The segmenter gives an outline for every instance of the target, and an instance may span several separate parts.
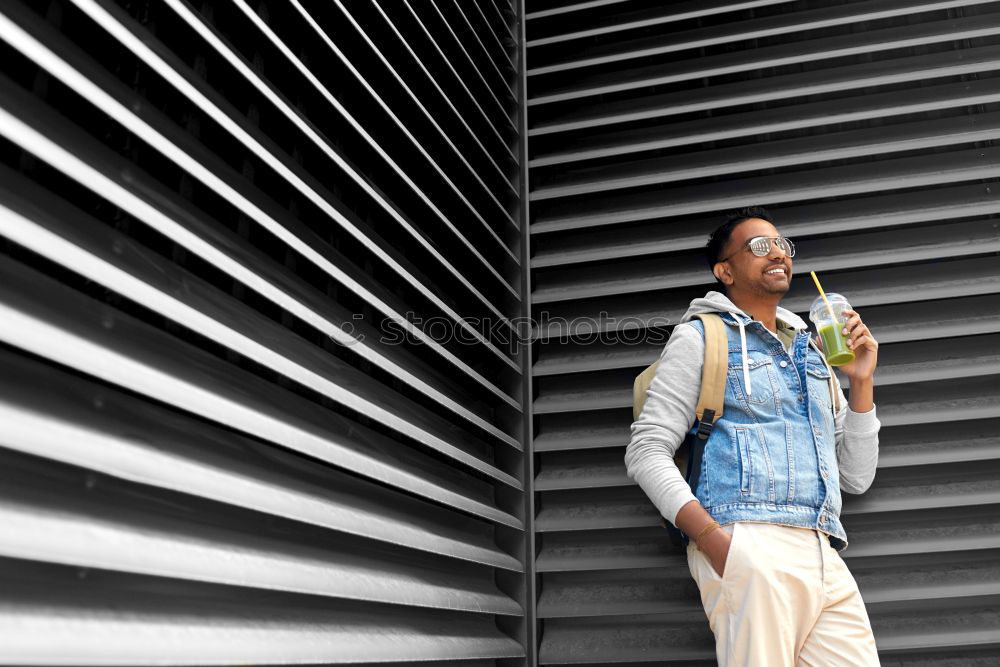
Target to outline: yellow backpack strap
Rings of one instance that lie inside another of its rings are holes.
[[[697,492],[703,463],[705,447],[716,422],[723,413],[728,367],[728,337],[724,323],[719,315],[714,313],[697,314],[705,326],[705,352],[700,393],[696,410],[698,422],[695,438],[685,438],[689,445],[684,454],[686,474],[685,478],[693,492]],[[689,538],[682,534],[682,542],[686,547]]]
[[[701,391],[696,409],[696,416],[699,421],[703,419],[707,408],[712,411],[710,419],[706,420],[708,424],[714,424],[723,413],[728,364],[728,339],[725,329],[725,325],[716,313],[702,313],[695,316],[703,321],[705,329],[705,357],[702,375]],[[660,360],[657,360],[638,375],[633,382],[633,420],[638,419],[646,399],[648,389],[655,375]]]
[[[675,453],[674,460],[679,470],[686,471],[685,477],[692,489],[697,488],[704,441],[715,422],[722,416],[728,367],[728,338],[724,324],[718,314],[707,313],[695,315],[703,322],[705,329],[705,361],[703,367],[701,388],[695,415],[699,421],[699,434],[701,445],[694,448],[694,460],[690,462],[692,450],[687,437]],[[655,375],[660,360],[657,360],[636,377],[633,384],[633,420],[638,419],[644,405],[648,389]],[[675,545],[687,545],[687,537],[671,526],[662,516],[659,523],[668,530]],[[707,425],[707,431],[702,430]]]
[[[700,313],[695,316],[702,320],[705,330],[705,355],[702,375],[701,390],[695,414],[699,421],[699,434],[704,433],[703,439],[707,438],[712,426],[723,414],[728,365],[728,338],[723,321],[717,313]]]

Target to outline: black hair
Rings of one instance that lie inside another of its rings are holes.
[[[749,219],[758,218],[774,224],[772,217],[768,211],[762,206],[751,206],[733,210],[725,214],[724,222],[712,232],[704,250],[709,269],[714,274],[714,265],[720,261],[721,255],[729,240],[734,229],[743,222]],[[715,276],[716,282],[725,289],[725,284]]]

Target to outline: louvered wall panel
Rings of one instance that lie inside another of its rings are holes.
[[[994,664],[1000,660],[1000,244],[1000,2],[904,0],[849,2],[772,0],[668,3],[626,0],[575,3],[537,0],[526,5],[533,316],[539,321],[534,395],[540,638],[541,664],[714,664],[714,642],[683,552],[670,544],[647,497],[625,475],[623,456],[629,436],[632,379],[656,357],[690,300],[715,287],[700,250],[727,208],[756,204],[768,205],[783,232],[797,241],[796,276],[782,305],[804,316],[815,292],[807,271],[818,270],[827,288],[848,295],[881,343],[876,396],[882,426],[878,475],[866,495],[845,497],[843,517],[852,544],[844,554],[867,603],[884,664]],[[566,331],[586,317],[595,325]]]
[[[525,594],[532,544],[524,438],[526,359],[508,340],[513,318],[524,315],[519,50],[520,18],[507,0],[378,3],[371,0],[128,0],[10,0],[0,8],[0,456],[0,661],[4,664],[338,664],[515,665],[530,661],[532,600]]]

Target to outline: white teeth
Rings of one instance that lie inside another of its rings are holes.
[[[784,270],[779,268],[777,269],[773,269],[766,272],[767,273],[784,273]]]

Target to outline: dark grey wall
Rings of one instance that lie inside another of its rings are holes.
[[[880,342],[876,400],[882,425],[878,478],[866,495],[845,497],[843,519],[852,542],[844,554],[868,605],[884,664],[996,664],[1000,659],[1000,350],[1000,147],[1000,2],[863,1],[662,2],[629,0],[578,3],[529,1],[526,14],[533,314],[567,319],[609,317],[598,329],[620,335],[594,340],[581,331],[562,339],[562,324],[540,325],[534,383],[540,642],[541,664],[616,665],[714,663],[714,643],[683,553],[668,542],[653,505],[626,476],[622,459],[629,434],[632,379],[662,350],[663,339],[691,299],[715,288],[699,249],[726,209],[750,204],[766,204],[797,246],[796,277],[783,305],[802,315],[816,292],[807,272],[817,270],[827,289],[848,295]],[[662,336],[630,345],[621,332],[637,333]]]
[[[520,130],[519,16],[508,0],[323,0],[42,0],[10,0],[0,10],[0,650],[2,664],[341,664],[523,665],[532,651],[525,563],[532,559],[523,416],[528,360],[509,340],[513,318],[526,314]]]

